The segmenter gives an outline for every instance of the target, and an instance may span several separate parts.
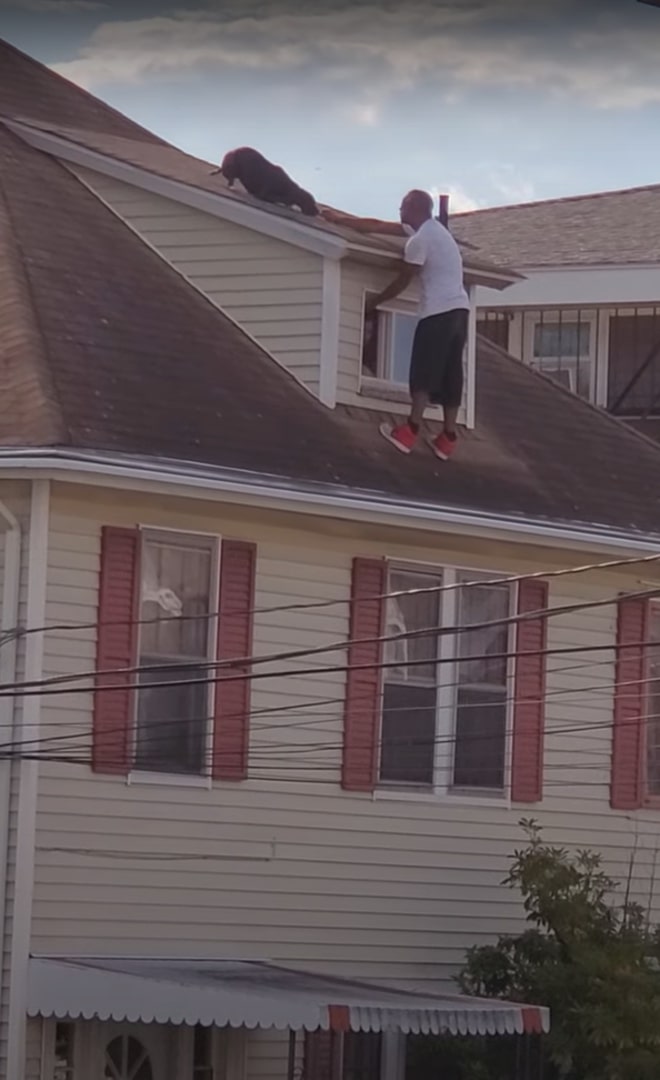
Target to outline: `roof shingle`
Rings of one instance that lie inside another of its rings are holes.
[[[452,230],[457,238],[474,245],[499,263],[523,270],[534,267],[584,266],[657,263],[660,257],[660,184],[644,187],[485,209],[451,215]]]

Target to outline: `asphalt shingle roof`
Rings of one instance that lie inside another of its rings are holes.
[[[451,215],[451,227],[456,237],[473,245],[498,263],[521,269],[546,266],[583,266],[658,263],[660,259],[660,184],[643,187],[486,209]]]

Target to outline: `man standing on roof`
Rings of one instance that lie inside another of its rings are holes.
[[[419,318],[412,346],[409,381],[412,406],[407,423],[396,426],[381,424],[380,433],[401,452],[409,454],[417,443],[425,409],[430,404],[443,405],[444,429],[430,444],[440,460],[448,460],[455,450],[457,439],[457,417],[463,395],[463,354],[467,336],[470,302],[464,286],[462,258],[457,244],[446,227],[433,217],[433,199],[426,191],[412,190],[403,198],[400,209],[401,226],[392,222],[387,229],[378,226],[379,233],[396,231],[409,237],[404,250],[404,267],[394,282],[367,303],[367,311],[372,312],[380,305],[400,295],[415,280],[419,281],[420,295],[418,310]],[[374,228],[368,222],[356,219],[345,222],[353,228]],[[331,221],[337,218],[326,214]]]

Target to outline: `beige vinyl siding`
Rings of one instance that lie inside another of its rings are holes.
[[[288,1032],[271,1029],[256,1029],[248,1032],[247,1043],[246,1080],[280,1080],[287,1075],[287,1069],[289,1050],[289,1039]],[[298,1032],[296,1037],[295,1058],[295,1077],[301,1077],[304,1061],[304,1032]]]
[[[603,850],[607,868],[623,878],[633,851],[632,893],[645,905],[652,890],[658,814],[648,811],[629,816],[609,809],[613,649],[600,654],[577,653],[551,659],[548,680],[545,799],[542,807],[450,798],[350,795],[339,788],[344,675],[314,671],[319,666],[344,662],[344,650],[297,662],[306,674],[255,681],[249,781],[206,787],[142,784],[93,775],[86,765],[44,763],[38,809],[38,845],[32,943],[34,951],[263,958],[344,974],[410,983],[447,984],[471,946],[520,929],[523,915],[515,895],[501,885],[512,850],[521,843],[520,817],[539,818],[552,842]],[[349,597],[351,556],[369,554],[519,573],[551,566],[559,556],[463,541],[444,544],[430,535],[388,546],[366,530],[353,542],[325,529],[315,534],[265,517],[257,527],[235,510],[124,495],[122,510],[91,491],[66,497],[54,494],[48,621],[86,620],[96,605],[100,525],[142,523],[223,533],[259,542],[256,606]],[[346,606],[256,615],[254,653],[328,645],[348,634]],[[610,605],[562,615],[550,620],[549,648],[614,644],[615,609]],[[91,695],[84,693],[44,701],[44,723],[60,725],[82,756],[90,754]],[[46,653],[46,675],[83,670],[93,663],[94,633],[49,634]],[[630,578],[592,575],[564,579],[550,588],[552,605],[604,598],[636,585]],[[307,706],[303,709],[263,714],[284,704]]]
[[[290,370],[314,393],[318,393],[321,335],[323,259],[319,256],[211,215],[81,167],[72,167],[75,174],[89,186],[170,263],[260,343],[265,349]]]
[[[11,947],[14,923],[15,899],[16,841],[19,780],[19,763],[0,760],[0,827],[3,840],[7,836],[7,850],[1,854],[4,864],[0,873],[0,882],[4,891],[4,926],[0,928],[1,943],[0,1000],[0,1077],[6,1073],[8,1002],[11,973]],[[19,627],[26,624],[28,540],[30,508],[30,485],[2,479],[0,483],[0,500],[18,521],[21,529],[21,566],[19,588]],[[5,698],[0,704],[0,721],[3,741],[11,742],[13,725],[20,721],[22,705],[20,699]],[[6,541],[6,525],[3,519],[0,523],[0,547],[2,551],[2,574],[0,581],[3,608],[5,603]],[[16,679],[21,680],[24,676],[25,638],[18,640],[16,651]]]
[[[29,1018],[27,1023],[25,1080],[51,1080],[49,1076],[43,1077],[42,1072],[42,1028],[43,1022],[39,1019],[33,1019]]]

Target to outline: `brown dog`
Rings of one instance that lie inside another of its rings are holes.
[[[289,207],[298,207],[302,213],[308,216],[317,216],[319,212],[316,202],[312,195],[295,183],[281,167],[273,164],[255,149],[248,147],[241,147],[225,153],[220,169],[214,170],[214,174],[221,173],[231,188],[238,179],[249,194],[264,201]]]

